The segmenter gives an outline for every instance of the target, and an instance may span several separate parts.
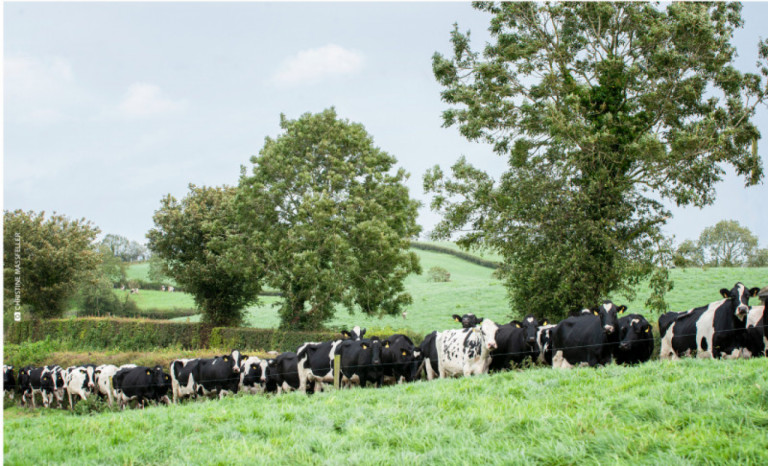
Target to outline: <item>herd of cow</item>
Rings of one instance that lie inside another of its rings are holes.
[[[463,328],[429,333],[418,347],[407,336],[398,334],[382,339],[377,337],[365,338],[366,329],[358,327],[342,332],[343,338],[335,341],[305,343],[294,352],[286,352],[269,359],[244,355],[234,349],[230,354],[208,359],[179,359],[172,362],[167,374],[160,365],[153,368],[133,365],[86,365],[64,369],[58,366],[23,367],[16,380],[11,366],[4,366],[4,390],[8,393],[20,392],[23,404],[35,403],[35,394],[40,394],[46,407],[57,401],[61,408],[66,393],[70,408],[80,399],[99,394],[112,405],[115,401],[123,408],[132,400],[142,407],[148,402],[175,403],[182,399],[243,392],[256,393],[293,391],[318,392],[334,382],[334,359],[338,354],[340,379],[343,387],[402,383],[424,378],[464,376],[502,370],[530,362],[561,368],[604,365],[614,361],[618,364],[636,364],[650,360],[654,346],[652,326],[639,314],[623,315],[627,308],[606,301],[598,307],[581,311],[554,325],[530,315],[523,320],[501,325],[471,314],[453,316]],[[658,321],[661,342],[660,359],[674,359],[695,354],[701,358],[736,358],[768,355],[768,328],[765,324],[765,305],[749,307],[749,299],[760,291],[737,283],[733,288],[720,290],[724,299],[688,311],[664,313]]]

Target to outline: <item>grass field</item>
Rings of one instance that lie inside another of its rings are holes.
[[[344,464],[720,464],[768,464],[768,359],[725,361],[692,359],[674,362],[653,362],[637,367],[584,368],[564,372],[543,368],[470,378],[416,383],[379,389],[359,389],[308,396],[298,393],[278,397],[243,395],[225,399],[121,412],[108,412],[79,417],[53,410],[29,411],[15,407],[5,411],[5,464],[37,464],[75,461],[79,464]]]

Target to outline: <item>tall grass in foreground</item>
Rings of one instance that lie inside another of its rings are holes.
[[[768,359],[740,361],[686,360],[673,362],[653,362],[637,367],[583,368],[565,372],[544,368],[454,380],[440,380],[379,389],[359,389],[308,396],[297,393],[281,396],[240,396],[222,400],[80,417],[58,412],[12,408],[5,412],[5,460],[7,464],[33,464],[55,462],[86,464],[230,464],[234,463],[329,464],[605,464],[623,463],[670,464],[732,463],[768,465]]]

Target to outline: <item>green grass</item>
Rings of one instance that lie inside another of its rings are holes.
[[[146,262],[142,262],[129,264],[126,268],[126,278],[129,280],[138,280],[149,281],[149,269],[150,265],[148,261]]]
[[[308,397],[299,393],[280,396],[245,396],[166,407],[78,416],[47,410],[30,412],[13,406],[5,412],[5,464],[36,464],[77,460],[77,464],[247,464],[617,464],[700,464],[705,463],[768,464],[768,359],[740,361],[691,360],[656,362],[630,368],[613,366],[560,371],[544,368],[454,380],[439,380],[379,389],[357,389]]]
[[[191,295],[187,293],[177,292],[172,293],[152,290],[139,290],[139,294],[129,294],[128,290],[118,290],[114,290],[116,295],[122,299],[127,295],[135,302],[140,309],[195,309],[196,305]]]

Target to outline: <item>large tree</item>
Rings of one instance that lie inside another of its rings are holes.
[[[26,307],[33,316],[41,318],[60,317],[65,310],[67,299],[73,296],[80,284],[93,276],[100,262],[100,256],[93,243],[100,230],[85,219],[73,220],[55,213],[47,218],[44,213],[17,211],[4,211],[4,293],[6,312]]]
[[[249,255],[242,240],[241,230],[234,214],[235,187],[198,187],[190,184],[188,195],[179,202],[169,194],[162,200],[161,207],[153,217],[155,227],[148,232],[149,248],[161,261],[163,274],[172,278],[194,297],[196,303],[203,313],[205,321],[217,325],[237,325],[241,323],[243,309],[256,300],[261,288],[263,274],[255,263],[246,268],[241,260]]]
[[[731,267],[745,265],[756,250],[758,245],[758,239],[748,228],[741,225],[736,220],[723,220],[714,225],[703,230],[699,238],[699,244],[701,249],[706,256],[708,264],[716,267],[721,266]]]
[[[659,296],[669,285],[660,267],[668,257],[660,229],[670,214],[661,202],[700,206],[709,204],[728,164],[752,186],[762,178],[761,158],[750,148],[761,135],[751,120],[756,106],[766,95],[760,75],[741,72],[734,67],[735,47],[731,44],[734,29],[742,25],[740,4],[673,3],[665,7],[648,3],[545,3],[519,2],[475,3],[475,8],[490,14],[491,40],[481,54],[471,49],[469,35],[454,27],[451,37],[453,55],[434,54],[433,71],[443,88],[442,99],[451,106],[443,114],[445,126],[456,126],[469,140],[489,142],[507,161],[508,169],[497,179],[473,167],[463,157],[452,168],[452,178],[436,166],[425,175],[425,189],[435,194],[431,207],[445,215],[432,234],[441,239],[461,230],[460,245],[488,245],[504,255],[502,271],[516,310],[558,314],[592,305],[615,291],[631,295],[632,285],[656,271],[654,307],[665,307]],[[768,43],[759,43],[760,71],[767,76]]]
[[[282,326],[288,328],[315,328],[333,316],[336,304],[343,304],[352,312],[357,309],[367,314],[396,314],[413,300],[404,290],[403,281],[408,274],[421,272],[417,256],[409,251],[409,241],[421,231],[416,222],[418,203],[410,198],[404,182],[407,176],[404,170],[395,168],[395,158],[377,147],[362,125],[337,118],[336,110],[330,109],[317,114],[306,114],[293,121],[281,116],[282,134],[275,139],[268,138],[258,156],[252,157],[253,173],[247,177],[244,167],[240,183],[239,209],[240,219],[254,253],[252,261],[266,264],[268,284],[282,292],[283,300],[280,310]]]

